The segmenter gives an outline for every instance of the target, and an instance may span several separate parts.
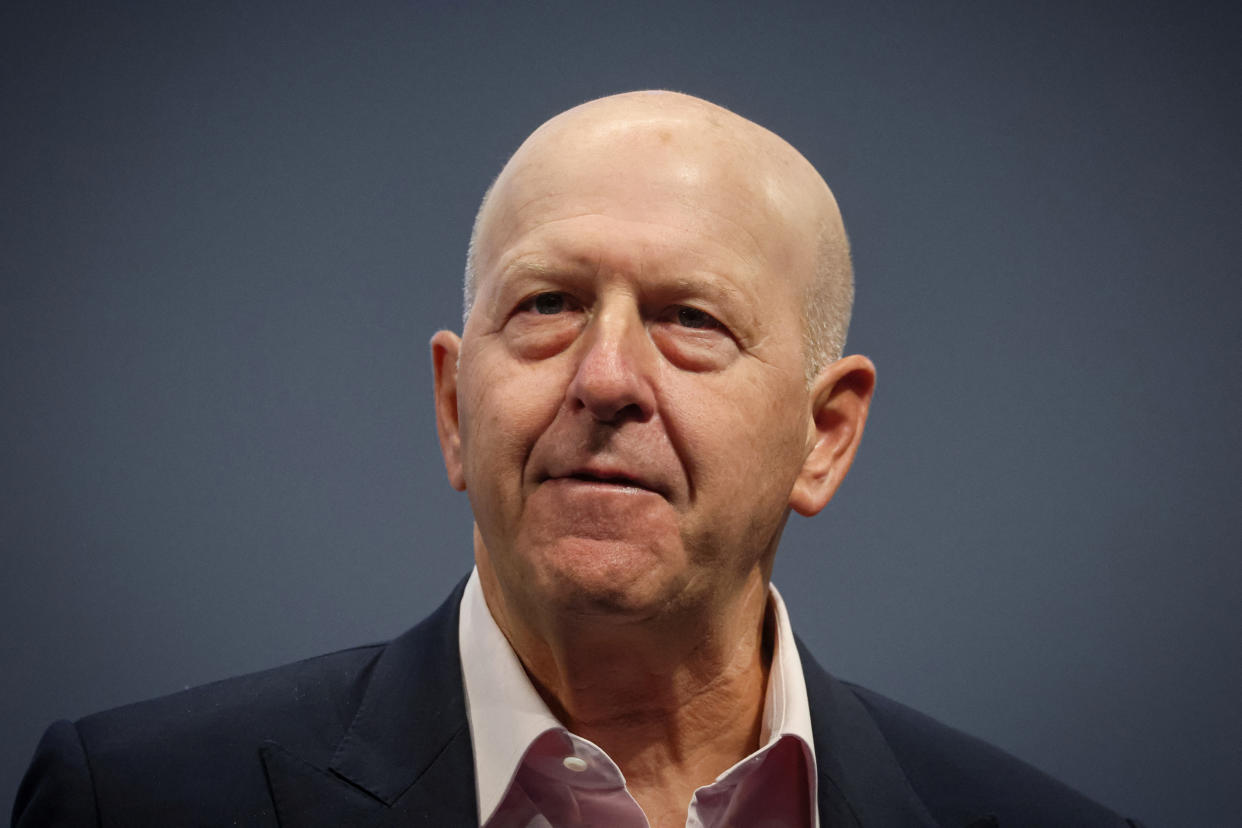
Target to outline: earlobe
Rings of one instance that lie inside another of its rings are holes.
[[[876,379],[875,367],[868,358],[851,354],[824,368],[816,379],[811,392],[812,410],[808,433],[810,448],[790,495],[790,506],[803,516],[811,516],[823,509],[832,498],[852,463],[862,436]]]
[[[457,335],[447,330],[440,330],[431,339],[434,385],[434,396],[438,436],[449,482],[457,491],[463,491],[466,487],[462,462],[457,378],[461,341]]]

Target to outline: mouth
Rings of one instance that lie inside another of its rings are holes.
[[[562,474],[550,475],[544,479],[550,482],[563,481],[581,483],[605,487],[611,487],[621,489],[631,489],[650,492],[665,497],[665,492],[652,482],[624,472],[609,470],[584,469],[571,471]]]
[[[570,474],[565,478],[585,482],[644,489],[650,488],[637,479],[621,474],[614,474],[602,475],[583,472]]]

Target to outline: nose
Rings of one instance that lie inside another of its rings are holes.
[[[567,401],[572,410],[584,410],[600,422],[615,424],[630,420],[640,422],[648,421],[655,412],[655,395],[652,383],[654,370],[652,346],[637,309],[614,307],[600,312],[590,322],[580,345],[583,349],[572,380],[567,390]]]

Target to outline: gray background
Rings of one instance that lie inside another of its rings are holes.
[[[431,609],[468,567],[468,501],[447,487],[433,433],[427,339],[437,327],[456,326],[462,257],[476,200],[520,138],[550,114],[593,96],[645,86],[681,89],[720,102],[784,135],[820,167],[838,194],[854,244],[860,290],[850,348],[873,357],[881,378],[863,451],[842,493],[818,519],[792,518],[776,573],[801,633],[829,668],[993,741],[1113,806],[1156,825],[1235,825],[1242,768],[1239,475],[1242,146],[1238,110],[1240,21],[1237,4],[851,4],[852,8],[771,3],[448,4],[77,4],[8,2],[0,13],[0,357],[0,590],[0,808],[7,805],[45,723],[399,632]]]

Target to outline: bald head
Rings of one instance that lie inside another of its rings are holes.
[[[834,197],[818,172],[798,151],[774,133],[715,104],[680,93],[655,91],[627,93],[594,100],[563,112],[538,127],[515,152],[484,196],[471,235],[465,274],[464,321],[469,319],[481,277],[495,266],[494,252],[503,248],[516,219],[540,200],[568,192],[583,194],[584,211],[613,202],[628,189],[642,188],[649,197],[682,199],[688,191],[727,200],[745,209],[730,219],[739,234],[750,236],[771,267],[796,285],[802,298],[804,364],[808,380],[842,353],[852,304],[853,286],[848,244]]]

